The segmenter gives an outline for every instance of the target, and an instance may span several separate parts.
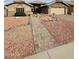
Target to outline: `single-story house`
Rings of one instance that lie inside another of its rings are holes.
[[[27,3],[25,1],[19,0],[15,0],[15,1],[9,4],[7,4],[4,6],[8,8],[4,8],[5,10],[5,15],[8,16],[25,16],[29,14],[38,14],[36,13],[43,14],[47,14],[52,15],[54,13],[58,15],[61,15],[72,14],[73,12],[74,5],[65,3],[61,1],[58,1],[58,0],[54,2],[49,3],[45,3],[40,1],[35,1]]]
[[[24,2],[25,1],[20,1],[22,0],[18,1],[17,0],[9,4],[4,5],[6,6],[8,10],[6,12],[9,14],[6,16],[15,16],[19,15],[20,16],[24,16],[28,14],[31,14],[32,13],[31,9],[32,11],[32,5]]]
[[[48,6],[48,13],[51,14],[56,13],[54,14],[61,15],[59,14],[64,15],[68,14],[68,10],[69,8],[67,7],[70,7],[66,4],[62,2],[55,2],[49,5]]]

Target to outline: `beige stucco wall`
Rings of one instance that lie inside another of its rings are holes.
[[[8,16],[8,7],[6,6],[4,6],[4,16]]]
[[[7,16],[7,9],[4,9],[4,16]]]
[[[31,10],[31,6],[24,4],[11,4],[13,5],[9,5],[8,8],[8,16],[13,16],[15,14],[16,10],[16,8],[24,8],[24,10],[25,14],[29,13],[27,12],[32,13]]]

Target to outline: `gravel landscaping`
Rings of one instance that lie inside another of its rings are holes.
[[[56,19],[51,17],[52,16],[44,15],[39,15],[39,17],[35,17],[35,16],[28,18],[30,17],[5,17],[4,24],[5,22],[4,27],[4,36],[5,34],[4,38],[5,38],[4,42],[5,48],[4,46],[5,54],[5,59],[22,59],[27,56],[30,56],[37,53],[53,48],[55,48],[55,47],[70,43],[71,42],[74,40],[74,25],[73,21],[64,20],[68,18],[64,18],[61,16],[62,17],[58,16],[57,17],[57,21]]]

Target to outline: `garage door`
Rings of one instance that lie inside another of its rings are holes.
[[[64,12],[64,8],[51,8],[51,14],[55,13],[55,14],[59,15],[62,14],[66,14]]]

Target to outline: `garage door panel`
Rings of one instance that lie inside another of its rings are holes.
[[[59,15],[60,14],[64,14],[64,8],[51,8],[51,14],[53,14],[54,13]]]

